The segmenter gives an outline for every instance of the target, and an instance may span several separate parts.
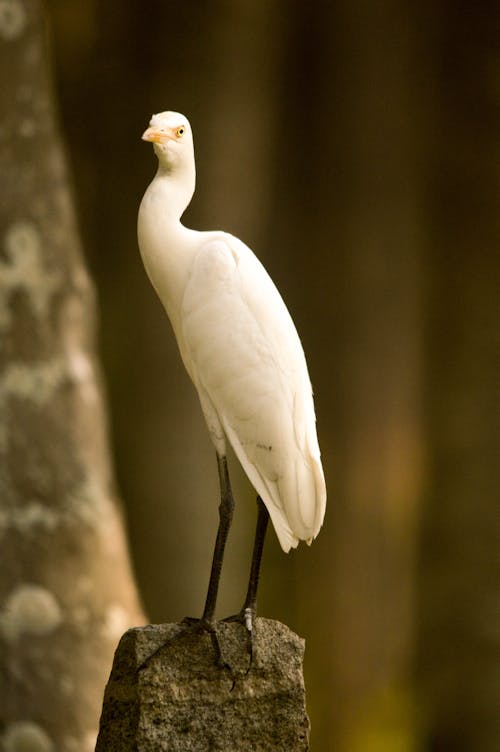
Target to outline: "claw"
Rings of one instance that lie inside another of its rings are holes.
[[[249,664],[243,676],[247,676],[253,666],[254,656],[254,631],[255,609],[246,606],[240,613],[227,617],[221,621],[226,622],[236,622],[241,624],[245,628],[247,637],[247,649],[249,657]]]
[[[193,617],[184,617],[181,622],[180,627],[178,632],[163,643],[147,657],[146,657],[138,667],[137,671],[144,669],[149,662],[161,651],[169,647],[176,642],[192,635],[207,632],[210,636],[216,659],[216,664],[219,668],[229,670],[234,681],[232,667],[222,658],[222,652],[215,624],[205,620]]]

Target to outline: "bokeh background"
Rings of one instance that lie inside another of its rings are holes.
[[[197,190],[184,222],[197,229],[226,229],[244,240],[264,262],[286,300],[303,341],[315,390],[319,432],[329,493],[326,523],[315,544],[284,555],[271,531],[264,556],[259,613],[284,621],[306,639],[306,678],[313,750],[349,752],[492,752],[500,749],[498,502],[499,271],[500,7],[495,2],[367,0],[208,0],[192,1],[47,0],[60,116],[71,165],[85,251],[100,300],[100,348],[106,376],[117,476],[127,512],[129,537],[138,583],[151,621],[174,621],[202,610],[217,522],[218,489],[215,459],[194,390],[184,372],[167,319],[142,269],[136,242],[136,209],[156,167],[152,150],[139,139],[152,113],[170,108],[187,114],[194,129],[198,173]],[[222,582],[219,616],[237,611],[244,596],[256,513],[252,490],[233,459],[231,466],[238,504]]]

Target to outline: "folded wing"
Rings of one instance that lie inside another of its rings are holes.
[[[302,347],[293,322],[273,282],[254,254],[240,240],[223,233],[210,237],[197,254],[182,301],[180,343],[186,366],[198,390],[209,428],[214,435],[214,412],[251,482],[267,506],[281,545],[286,552],[301,540],[311,541],[317,534],[324,518],[326,492],[316,433],[312,392]]]

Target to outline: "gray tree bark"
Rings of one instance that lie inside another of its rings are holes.
[[[45,25],[39,0],[1,1],[0,6],[0,172],[2,179],[0,218],[0,541],[3,562],[0,572],[0,642],[2,670],[0,676],[0,746],[6,750],[88,752],[94,745],[103,688],[116,642],[126,627],[143,619],[130,569],[121,515],[117,504],[109,456],[105,413],[94,339],[95,311],[94,293],[82,259],[64,156],[54,114]]]

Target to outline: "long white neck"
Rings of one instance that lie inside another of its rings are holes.
[[[140,250],[148,275],[160,298],[175,329],[183,293],[188,278],[196,244],[195,237],[199,234],[184,227],[180,220],[193,195],[195,179],[194,170],[178,169],[171,171],[160,163],[157,173],[146,191],[141,203],[138,220],[138,237]]]
[[[161,209],[164,216],[173,222],[178,222],[189,204],[194,193],[196,177],[195,170],[193,165],[179,165],[174,170],[160,161],[158,167],[155,177],[148,189],[148,193],[151,189],[158,191],[158,197],[162,205]]]

